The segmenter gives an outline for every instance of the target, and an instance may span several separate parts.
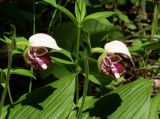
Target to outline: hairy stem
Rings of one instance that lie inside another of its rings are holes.
[[[82,115],[82,113],[85,101],[85,100],[87,94],[88,88],[89,79],[88,81],[89,70],[89,66],[88,59],[87,50],[85,50],[84,62],[85,68],[85,77],[84,88],[83,93],[82,100],[80,108],[78,112],[77,119],[81,119]]]

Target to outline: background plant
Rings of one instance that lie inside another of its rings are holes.
[[[34,14],[31,1],[14,1],[8,0],[1,3],[0,9],[2,18],[0,22],[2,24],[1,29],[1,45],[4,49],[0,49],[2,55],[0,57],[2,62],[3,61],[7,60],[7,47],[10,46],[11,42],[15,41],[16,45],[11,51],[12,53],[13,62],[11,67],[7,67],[7,62],[0,64],[1,89],[5,87],[7,72],[10,69],[9,75],[11,75],[10,80],[10,88],[13,101],[11,105],[7,94],[5,104],[2,111],[2,118],[56,118],[63,119],[67,118],[71,119],[78,118],[86,119],[91,118],[129,118],[158,118],[159,106],[159,94],[157,92],[159,87],[155,87],[153,92],[152,86],[154,81],[159,79],[159,28],[156,26],[159,26],[158,19],[159,1],[119,0],[120,1],[112,0],[97,0],[93,1],[89,0],[81,0],[69,1],[61,0],[59,1],[53,0],[35,1],[35,16],[36,20],[35,25],[35,32],[44,32],[52,35],[63,50],[59,51],[52,50],[50,54],[52,58],[52,65],[49,69],[41,71],[34,71],[34,74],[25,64],[23,60],[23,53],[28,44],[28,37],[33,34],[33,18],[32,14]],[[103,48],[105,43],[116,39],[121,40],[127,44],[132,54],[136,67],[133,71],[131,71],[124,78],[126,81],[118,85],[116,81],[110,77],[105,76],[98,72],[97,61],[101,51],[93,54],[92,49],[96,47]],[[33,77],[33,84],[32,91],[28,94],[29,79]],[[17,33],[13,41],[13,33],[10,26],[11,23],[15,25]],[[135,9],[125,9],[127,5]],[[16,10],[18,12],[12,12]]]

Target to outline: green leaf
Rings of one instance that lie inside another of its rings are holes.
[[[7,43],[6,42],[4,39],[0,38],[0,42],[1,40],[3,43]]]
[[[147,119],[148,114],[149,110],[150,102],[150,95],[152,88],[152,81],[148,79],[139,79],[135,81],[125,85],[113,91],[106,95],[101,97],[98,99],[93,97],[87,98],[86,99],[84,106],[83,112],[82,119],[100,119],[104,118],[111,119]],[[77,110],[74,108],[71,113],[70,117],[73,117],[69,119],[71,119],[74,117]]]
[[[12,40],[9,38],[5,36],[4,37],[6,44],[11,44]]]
[[[115,118],[122,119],[129,119],[133,118],[135,119],[139,119],[143,117],[146,117],[145,115],[147,115],[149,108],[149,104],[150,96],[152,88],[152,81],[148,79],[140,79],[134,82],[124,86],[112,92],[114,93],[118,93],[122,102],[115,112],[109,116],[109,119],[117,119]],[[142,118],[144,119],[146,118]]]
[[[153,50],[156,49],[154,50],[159,50],[160,48],[159,46],[160,44],[159,42],[154,42],[156,43],[152,42],[151,43],[147,43],[142,46],[142,48]]]
[[[93,75],[89,75],[89,77],[88,77],[90,81],[96,84],[100,85],[105,86],[111,82],[111,77],[109,80],[109,77],[101,75],[95,74],[91,74]]]
[[[68,68],[64,65],[60,63],[55,62],[55,64],[54,62],[52,66],[51,66],[46,70],[42,70],[40,73],[40,77],[43,79],[47,78],[48,76],[53,75],[57,78],[60,78],[64,76],[70,75],[71,73]]]
[[[51,57],[51,58],[53,61],[54,62],[55,61],[59,63],[65,64],[69,64],[74,65],[75,63],[70,61],[59,58],[55,57]]]
[[[94,33],[105,31],[111,28],[112,26],[113,28],[113,24],[106,19],[104,18],[99,18],[101,19],[96,20],[98,19],[93,19],[87,22],[83,23],[82,27],[85,31],[89,31],[88,32],[93,34]]]
[[[76,17],[78,22],[81,23],[83,20],[85,16],[86,12],[86,0],[76,0],[75,3],[75,11]]]
[[[56,6],[56,0],[42,0],[45,2],[50,4],[54,6]]]
[[[24,50],[28,45],[29,47],[29,41],[24,37],[16,37],[15,41],[16,39],[16,42],[17,48],[22,49]]]
[[[60,6],[61,5],[56,5],[56,8],[60,10],[62,12],[66,14],[72,21],[75,25],[77,25],[77,21],[74,15],[64,7]]]
[[[126,27],[132,30],[136,30],[137,27],[135,27],[137,26],[132,23],[126,23],[126,25],[125,23]]]
[[[66,56],[73,62],[74,62],[72,58],[71,53],[66,50],[64,50],[64,49],[59,51],[55,50],[52,52],[57,52],[62,54]]]
[[[129,23],[129,21],[128,16],[120,12],[116,13],[116,15],[123,21],[127,23]]]
[[[152,26],[151,29],[152,27],[151,31],[152,36],[153,35],[157,33],[158,23],[158,12],[157,5],[155,5],[153,16],[152,22]]]
[[[83,117],[82,115],[83,118],[81,119],[93,119],[91,118],[96,119],[98,118],[92,117],[88,114],[90,113],[85,113],[88,112],[86,111],[94,107],[94,103],[99,99],[92,96],[86,96],[83,111],[84,109]],[[80,98],[80,99],[77,106],[74,107],[70,114],[68,119],[76,119],[76,116],[78,109],[77,107],[80,106],[81,102],[82,102],[82,98]]]
[[[25,76],[28,76],[32,78],[36,79],[36,78],[33,73],[34,72],[32,72],[29,70],[17,68],[16,69],[12,69],[10,73],[13,74]]]
[[[4,107],[3,112],[2,119],[8,118],[11,119],[66,119],[73,105],[73,101],[75,88],[75,74],[71,74],[60,79],[63,83],[55,90],[55,89],[57,86],[57,82],[54,82],[48,85],[35,90],[31,93],[26,95],[24,95],[15,103],[11,105]]]
[[[25,49],[29,46],[29,42],[26,38],[22,37],[16,37],[15,41],[16,39],[16,49],[14,49],[13,54],[18,54],[16,53],[20,54],[23,54]]]
[[[160,105],[160,95],[159,94],[155,96],[156,97],[151,98],[150,102],[151,100],[150,107],[148,117],[148,119],[159,119],[158,115],[159,113],[159,109],[158,109]]]
[[[87,22],[93,19],[99,20],[100,19],[109,17],[115,14],[117,12],[113,12],[107,11],[105,12],[99,12],[93,13],[85,17],[83,22]]]

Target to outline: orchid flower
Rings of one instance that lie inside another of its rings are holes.
[[[56,39],[54,39],[50,36],[46,34],[42,33],[38,33],[33,35],[29,38],[29,46],[26,50],[24,54],[24,57],[25,61],[35,69],[47,69],[48,67],[51,63],[51,59],[49,55],[49,49],[61,50],[61,49],[57,44],[55,40]]]
[[[115,77],[115,78],[119,78],[123,75],[124,75],[126,71],[125,66],[123,60],[121,56],[128,58],[129,58],[133,65],[135,64],[133,63],[131,55],[127,47],[123,42],[115,40],[116,41],[112,41],[108,43],[106,43],[104,47],[105,51],[99,58],[98,60],[98,64],[99,70],[105,74],[105,75],[109,75]]]

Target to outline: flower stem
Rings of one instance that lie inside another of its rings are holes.
[[[77,41],[76,54],[76,71],[77,75],[76,78],[76,103],[78,103],[79,97],[79,80],[78,82],[79,76],[78,78],[79,73],[79,69],[78,60],[79,50],[80,36],[81,30],[80,25],[76,25],[78,26],[77,29]]]
[[[10,74],[12,63],[12,51],[15,47],[15,39],[16,35],[15,37],[16,31],[15,27],[16,26],[12,25],[11,26],[13,30],[13,34],[11,44],[8,45],[8,67],[6,76],[6,80],[4,89],[2,94],[0,106],[0,119],[2,116],[2,111],[5,100],[6,94],[7,94],[7,90],[9,90],[9,95],[11,102],[12,103],[13,103],[12,98],[10,93],[9,82],[10,78]]]
[[[35,20],[35,0],[33,0],[33,19],[32,17],[33,21],[33,34],[35,34],[35,29],[36,25]],[[29,94],[32,90],[32,78],[30,78],[29,85],[29,92],[28,90]],[[30,71],[33,72],[33,68],[31,66]]]
[[[85,68],[85,77],[84,88],[83,93],[82,100],[80,108],[78,112],[77,119],[81,119],[83,108],[84,104],[88,89],[88,85],[89,81],[88,78],[89,72],[89,68],[88,59],[87,50],[85,50],[84,62]]]
[[[13,104],[13,100],[11,95],[9,83],[8,85],[8,93],[11,104]]]
[[[30,93],[32,90],[32,78],[30,78],[29,85],[29,89],[28,93]],[[32,67],[30,68],[31,72],[33,72],[33,68]]]
[[[6,77],[6,81],[4,89],[2,94],[0,108],[0,119],[2,115],[2,114],[3,104],[4,106],[5,99],[7,92],[7,91],[9,84],[10,77],[10,73],[12,62],[12,56],[11,49],[11,45],[10,45],[8,53],[8,68]]]
[[[91,49],[91,53],[103,53],[105,50],[102,48],[100,48],[96,47],[98,48],[93,48]]]

